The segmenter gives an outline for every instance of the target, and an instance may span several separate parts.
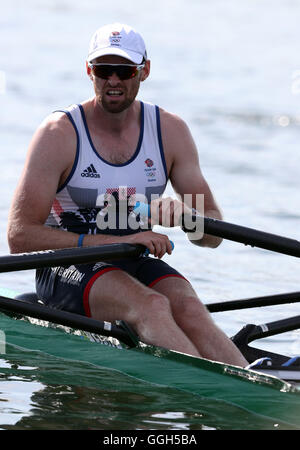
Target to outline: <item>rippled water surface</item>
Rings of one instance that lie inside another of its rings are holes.
[[[96,28],[106,23],[119,21],[131,24],[144,35],[152,65],[151,77],[141,86],[140,99],[152,102],[183,117],[190,127],[198,147],[202,168],[227,221],[299,239],[300,215],[300,167],[299,160],[300,90],[299,21],[300,3],[295,0],[283,2],[279,0],[246,1],[151,0],[122,2],[33,0],[23,2],[19,0],[1,4],[0,27],[0,159],[2,179],[0,218],[0,252],[7,255],[6,228],[10,200],[22,169],[29,141],[38,124],[52,111],[82,101],[93,94],[84,69],[89,39]],[[0,429],[29,429],[195,429],[273,429],[274,425],[266,420],[250,417],[229,405],[220,408],[218,404],[172,389],[149,385],[129,378],[121,374],[75,362],[68,363],[43,354],[12,348],[0,361]],[[202,249],[191,245],[179,230],[166,230],[175,244],[174,254],[166,259],[190,279],[204,302],[219,301],[299,290],[299,264],[295,258],[250,248],[226,241],[216,250]],[[299,314],[300,304],[215,314],[214,319],[231,336],[247,322],[260,323]],[[292,355],[300,354],[300,332],[292,332],[269,340],[263,346]],[[34,272],[2,273],[0,285],[23,292],[33,289]]]

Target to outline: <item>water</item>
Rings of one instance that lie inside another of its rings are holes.
[[[131,24],[144,35],[152,65],[151,77],[141,86],[140,99],[156,103],[186,120],[197,144],[202,170],[211,187],[227,221],[299,239],[300,212],[299,145],[300,104],[299,16],[300,6],[298,1],[213,0],[204,2],[196,0],[158,0],[101,2],[94,0],[83,2],[67,0],[29,0],[25,3],[17,0],[9,3],[1,1],[0,31],[0,157],[2,180],[0,218],[0,252],[7,255],[6,226],[10,202],[22,169],[28,144],[36,127],[52,111],[92,96],[91,86],[84,70],[84,63],[91,34],[102,24],[119,21]],[[273,428],[274,424],[247,418],[237,413],[220,412],[218,405],[205,405],[198,398],[172,390],[141,385],[120,375],[68,363],[14,349],[8,359],[0,359],[0,428],[52,428],[140,429],[259,428]],[[297,259],[247,247],[226,241],[216,251],[191,246],[179,230],[167,230],[176,247],[173,256],[165,258],[190,279],[204,302],[218,301],[299,290]],[[215,321],[231,336],[247,322],[260,323],[299,314],[300,304],[215,314]],[[300,354],[300,332],[292,332],[269,340],[263,345],[293,355]],[[33,290],[35,275],[31,272],[1,274],[1,286],[13,287],[22,292]],[[111,389],[112,375],[119,389]]]

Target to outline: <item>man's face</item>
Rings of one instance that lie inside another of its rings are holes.
[[[97,103],[106,111],[110,113],[119,113],[127,109],[134,101],[138,93],[141,81],[145,80],[149,74],[150,66],[150,62],[146,60],[145,67],[141,70],[140,70],[134,78],[123,80],[122,81],[114,71],[107,79],[100,78],[95,75],[92,70],[88,67],[88,73],[93,82]],[[135,64],[132,62],[122,57],[111,55],[100,57],[94,60],[93,63],[112,64]]]

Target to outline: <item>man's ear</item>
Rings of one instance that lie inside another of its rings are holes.
[[[93,77],[91,69],[89,66],[87,60],[86,63],[86,68],[87,74],[92,81],[93,79]]]
[[[150,73],[150,60],[146,60],[144,69],[142,70],[141,81],[145,81],[148,77]]]

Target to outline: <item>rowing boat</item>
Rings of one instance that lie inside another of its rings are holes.
[[[94,329],[91,324],[89,332],[82,328],[89,328],[83,324],[81,328],[74,327],[63,325],[59,322],[65,323],[68,318],[72,324],[73,314],[65,314],[65,320],[61,320],[60,316],[63,312],[51,311],[45,306],[32,303],[32,298],[28,297],[28,303],[23,300],[27,297],[22,296],[22,300],[14,300],[15,293],[6,289],[0,289],[1,301],[0,328],[5,333],[6,349],[9,357],[9,349],[16,347],[45,353],[65,360],[82,361],[112,370],[116,370],[142,381],[175,388],[207,398],[229,403],[251,412],[271,419],[276,422],[300,428],[300,388],[284,379],[290,379],[292,370],[280,372],[281,378],[276,377],[277,373],[270,369],[268,374],[199,358],[152,346],[136,340],[136,336],[122,326],[105,323]],[[27,313],[14,312],[11,308],[7,308],[3,299],[19,304],[20,310],[27,307]],[[42,308],[46,309],[45,313],[53,314],[53,320],[57,316],[56,322],[36,318],[35,316],[43,317],[42,313],[36,311]],[[33,306],[31,317],[28,313]],[[298,376],[299,381],[299,370],[295,370]]]
[[[298,428],[300,427],[300,369],[298,359],[261,350],[248,345],[251,341],[268,336],[300,328],[300,316],[260,325],[248,325],[232,338],[250,363],[259,358],[264,357],[262,362],[246,369],[168,350],[143,343],[127,325],[122,322],[111,324],[91,319],[62,311],[53,310],[40,303],[35,295],[21,294],[5,289],[0,289],[0,329],[5,337],[5,350],[8,357],[10,349],[16,347],[27,350],[37,351],[67,360],[81,361],[111,370],[116,370],[126,375],[148,383],[175,388],[201,397],[231,404],[255,414],[270,418],[275,422]],[[142,251],[141,247],[127,244],[115,244],[99,247],[61,250],[0,257],[0,271],[11,271],[66,264],[75,260],[81,263],[103,259],[119,259],[120,255],[135,256]],[[300,301],[300,293],[291,293],[280,296],[271,296],[260,299],[249,299],[236,302],[224,302],[206,305],[212,313],[226,310]]]

